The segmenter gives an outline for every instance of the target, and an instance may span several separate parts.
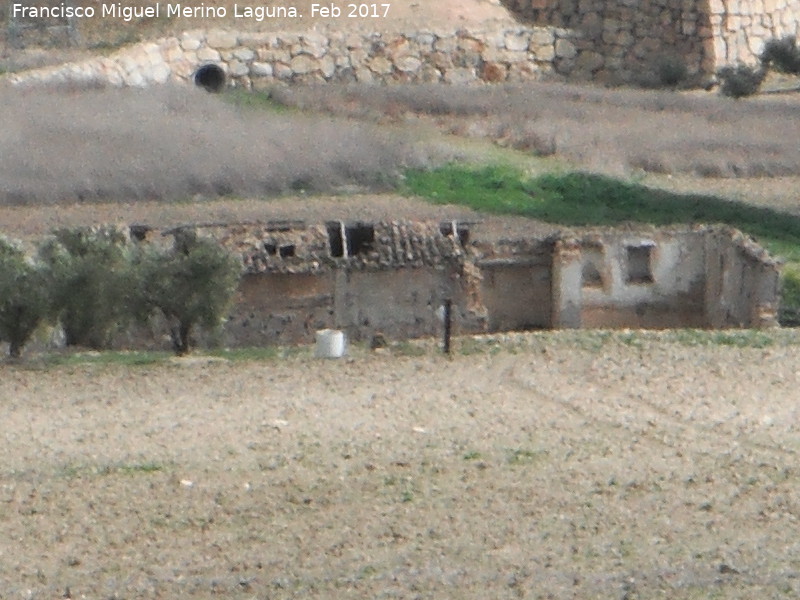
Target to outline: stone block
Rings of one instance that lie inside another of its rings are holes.
[[[390,60],[383,56],[375,56],[367,62],[367,65],[372,72],[379,74],[388,74],[393,72],[393,66]]]
[[[204,62],[217,62],[221,60],[220,53],[216,50],[212,48],[208,47],[204,47],[197,50],[197,57],[199,61]]]
[[[368,68],[361,66],[357,66],[354,70],[355,77],[357,82],[362,83],[371,83],[375,81],[375,77],[373,73]]]
[[[585,51],[580,53],[575,60],[575,69],[587,72],[592,72],[602,67],[605,62],[604,56],[598,52],[590,51]]]
[[[455,51],[457,47],[457,40],[451,36],[452,37],[441,38],[437,39],[433,47],[436,52],[445,53],[451,53]]]
[[[213,30],[208,33],[206,39],[207,45],[218,50],[235,48],[238,44],[238,38],[236,33],[220,30]]]
[[[238,60],[244,62],[248,62],[252,61],[255,57],[255,53],[252,49],[244,47],[240,47],[233,51],[233,57]]]
[[[422,65],[422,61],[418,58],[414,56],[404,56],[394,61],[394,65],[399,71],[403,72],[407,72],[416,73]]]
[[[255,77],[271,77],[273,74],[273,68],[270,63],[260,62],[253,62],[250,66],[250,74]]]
[[[390,60],[395,61],[408,56],[413,53],[413,48],[409,40],[403,37],[400,37],[388,43],[385,49],[385,54]]]
[[[548,62],[552,61],[555,57],[555,48],[553,44],[545,46],[539,46],[531,49],[531,53],[533,54],[535,60],[540,61],[544,61]]]
[[[555,36],[552,30],[544,28],[535,28],[530,37],[530,46],[542,46],[553,45],[555,42]]]
[[[506,34],[504,41],[505,49],[512,51],[526,51],[530,43],[530,39],[527,35],[511,34]]]
[[[312,72],[319,69],[319,63],[317,59],[308,54],[299,54],[291,59],[289,66],[294,74],[304,74]]]
[[[418,76],[419,81],[426,83],[436,83],[442,80],[442,73],[440,70],[429,64],[423,64],[419,71]]]
[[[319,59],[320,70],[324,78],[331,79],[335,75],[337,68],[336,62],[332,56],[326,55]]]
[[[501,63],[496,63],[486,62],[482,67],[480,76],[482,80],[492,83],[496,83],[505,81],[508,75],[508,68]]]
[[[165,83],[169,80],[171,73],[170,67],[166,64],[162,63],[162,64],[154,66],[150,69],[150,79],[156,83],[161,84]]]
[[[446,83],[458,85],[468,84],[475,81],[477,77],[475,69],[469,68],[452,68],[445,71],[443,78]]]
[[[570,59],[574,58],[577,54],[577,50],[571,41],[563,38],[556,39],[555,48],[555,56],[559,58]]]
[[[249,69],[246,63],[234,59],[228,63],[228,70],[230,75],[234,77],[241,77],[246,75],[249,73]]]
[[[462,37],[458,39],[457,45],[457,49],[468,54],[480,54],[486,45],[480,40],[469,37]]]
[[[283,80],[291,80],[294,73],[291,67],[287,63],[278,62],[273,65],[273,75],[277,78]]]

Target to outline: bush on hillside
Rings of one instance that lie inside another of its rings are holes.
[[[742,64],[735,66],[726,66],[717,71],[717,75],[721,83],[720,91],[725,96],[737,99],[749,96],[757,93],[762,82],[765,76],[765,72],[763,69]]]
[[[52,292],[52,311],[63,327],[67,345],[77,345],[98,349],[110,347],[114,334],[125,329],[130,321],[131,303],[134,291],[128,240],[124,231],[113,227],[63,229],[55,232],[54,237],[43,244],[40,250],[40,256],[45,265]]]
[[[764,69],[773,68],[780,72],[791,74],[800,74],[800,49],[797,48],[795,36],[786,36],[780,39],[772,39],[766,42],[764,49],[760,57],[761,62]]]
[[[686,81],[688,74],[688,68],[685,61],[679,56],[670,55],[668,56],[663,56],[656,60],[655,67],[658,80],[662,87],[675,88]]]
[[[43,271],[40,266],[28,259],[23,251],[5,239],[0,238],[0,341],[6,341],[9,345],[9,355],[15,358],[20,356],[22,349],[38,326],[44,321],[48,313],[49,305],[48,290]]]
[[[186,355],[190,351],[192,331],[198,326],[208,330],[213,330],[220,326],[236,290],[241,272],[241,264],[238,259],[214,241],[197,237],[193,233],[180,232],[176,235],[174,247],[167,252],[151,248],[142,252],[138,264],[140,316],[146,316],[157,311],[164,315],[170,325],[170,335],[175,353],[179,355]]]

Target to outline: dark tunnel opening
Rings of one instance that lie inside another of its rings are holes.
[[[226,75],[224,71],[219,65],[213,64],[207,64],[200,67],[194,74],[194,84],[203,88],[209,92],[221,92],[224,88],[226,84]]]

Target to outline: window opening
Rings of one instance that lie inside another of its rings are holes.
[[[375,237],[374,226],[370,224],[358,223],[346,227],[347,256],[354,256],[369,252],[373,246]]]
[[[652,283],[654,280],[652,272],[652,256],[653,244],[642,244],[644,245],[630,246],[626,247],[627,269],[627,273],[626,282],[632,284],[641,284]]]
[[[329,241],[330,251],[331,257],[340,257],[344,256],[345,247],[344,249],[343,223],[339,221],[327,223],[327,230]]]

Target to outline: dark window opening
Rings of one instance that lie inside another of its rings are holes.
[[[342,226],[341,222],[329,222],[327,225],[327,230],[330,248],[330,253],[332,257],[340,257],[344,256],[344,242],[342,236]]]
[[[585,287],[602,287],[603,283],[602,277],[594,262],[588,261],[583,265],[582,274],[582,285]]]
[[[644,284],[654,282],[651,265],[653,245],[627,246],[627,273],[626,282],[632,284]]]
[[[354,256],[366,253],[370,251],[374,243],[375,236],[374,227],[368,224],[359,223],[357,224],[346,226],[347,256]]]
[[[289,244],[279,247],[279,254],[281,258],[294,257],[295,255],[296,246],[293,244]]]
[[[264,242],[264,247],[267,254],[273,256],[277,254],[277,245],[273,242]]]
[[[455,221],[450,222],[445,222],[440,224],[439,229],[441,234],[447,237],[457,237],[458,240],[461,246],[465,246],[468,244],[470,237],[469,227],[465,224],[459,224]]]

